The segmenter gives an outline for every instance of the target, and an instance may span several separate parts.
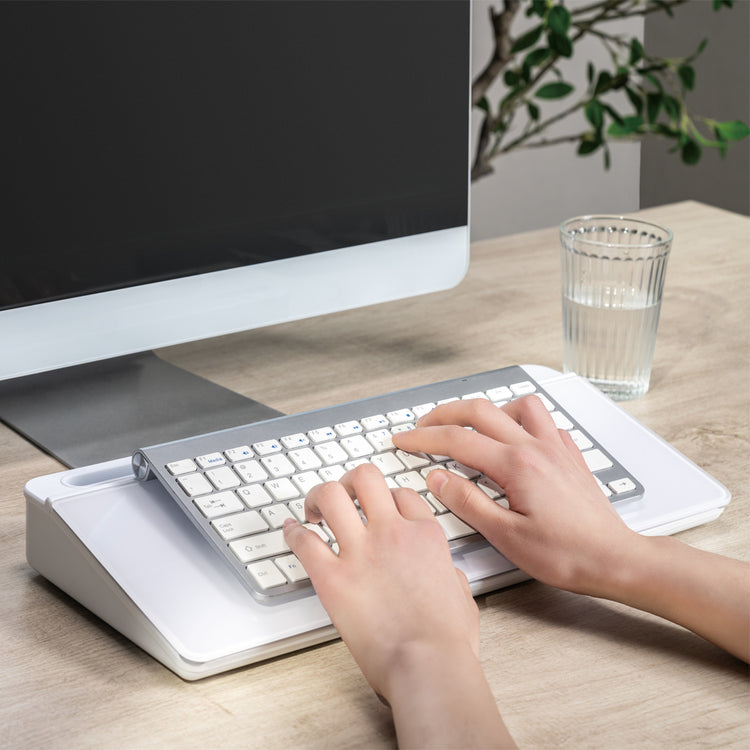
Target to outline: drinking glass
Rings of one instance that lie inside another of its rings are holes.
[[[615,400],[627,400],[643,395],[648,391],[665,277],[673,236],[669,229],[640,219],[612,216],[586,216],[566,220],[560,227],[562,275],[563,370],[586,378]]]

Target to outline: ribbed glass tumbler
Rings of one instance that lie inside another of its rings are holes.
[[[637,219],[609,216],[585,216],[564,221],[560,228],[562,273],[563,370],[586,378],[615,400],[627,400],[643,395],[648,391],[666,270],[673,236],[669,229]]]

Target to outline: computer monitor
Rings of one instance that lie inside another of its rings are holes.
[[[169,411],[156,417],[157,435],[138,433],[138,415],[153,414],[143,382],[145,371],[156,371],[169,392],[178,390],[170,379],[191,380],[144,353],[151,349],[451,287],[463,277],[468,261],[470,5],[466,0],[308,0],[156,2],[0,2],[0,61],[6,74],[0,136],[3,207],[0,293],[0,417],[70,465],[113,457],[140,446],[273,414],[230,398],[226,414],[208,398],[206,424],[183,424]],[[126,442],[102,447],[106,424],[90,442],[95,454],[78,454],[76,431],[91,434],[92,421],[104,423],[105,409],[121,426]],[[57,434],[47,442],[34,432],[49,427]],[[20,412],[33,412],[28,428]]]

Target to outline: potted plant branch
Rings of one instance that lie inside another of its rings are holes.
[[[705,39],[694,52],[680,58],[657,57],[646,51],[638,38],[611,32],[611,22],[657,12],[672,14],[674,9],[688,0],[601,0],[569,7],[561,0],[501,0],[499,8],[489,8],[494,45],[491,58],[472,83],[473,106],[481,110],[482,118],[472,165],[472,181],[493,172],[492,160],[511,151],[569,142],[577,144],[577,153],[582,156],[603,152],[605,168],[610,167],[609,141],[657,136],[673,142],[670,151],[679,152],[685,164],[698,163],[704,148],[716,148],[724,156],[730,143],[748,136],[750,129],[742,120],[720,121],[690,112],[685,97],[696,86],[693,63],[707,45]],[[596,37],[607,50],[610,62],[606,69],[588,62],[586,87],[582,91],[564,79],[558,63],[574,56],[577,44],[586,37]],[[577,129],[567,135],[544,136],[549,127],[579,113]],[[488,90],[501,76],[506,89],[498,103],[490,102]],[[715,11],[732,6],[733,0],[711,0]],[[522,33],[513,33],[523,15],[530,20]],[[554,113],[544,112],[557,101]]]

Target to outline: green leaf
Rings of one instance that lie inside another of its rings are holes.
[[[549,12],[547,19],[547,23],[550,30],[555,33],[566,36],[571,24],[571,13],[562,5],[555,5]]]
[[[542,18],[544,17],[547,11],[547,4],[546,0],[533,0],[530,6],[526,12],[526,16],[529,17],[534,14],[535,14]]]
[[[600,71],[595,87],[594,94],[597,95],[606,91],[610,84],[612,79],[611,75],[606,71]]]
[[[531,102],[527,102],[527,109],[530,119],[534,121],[538,121],[540,117],[540,110],[538,106]]]
[[[649,123],[655,123],[662,105],[663,94],[660,92],[649,92],[646,99],[647,103],[647,119]]]
[[[717,122],[714,127],[719,138],[723,140],[732,141],[740,140],[750,135],[750,129],[743,121],[735,120],[736,121]]]
[[[625,89],[627,95],[636,112],[641,117],[643,113],[644,104],[643,99],[639,93],[633,89],[626,86]]]
[[[565,97],[573,91],[574,87],[570,84],[562,81],[542,85],[535,93],[535,97],[543,99],[557,99]]]
[[[540,65],[552,56],[552,50],[547,47],[539,47],[528,53],[523,63],[524,66],[533,67]]]
[[[666,95],[662,95],[662,106],[672,121],[676,121],[680,118],[681,108],[681,103],[674,97]]]
[[[587,65],[587,76],[588,82],[590,85],[593,81],[595,72],[595,68],[591,62],[590,61]]]
[[[577,152],[578,155],[583,156],[588,155],[596,151],[601,145],[601,140],[588,140],[584,138],[581,141],[578,147]]]
[[[643,125],[642,117],[632,116],[623,118],[622,123],[614,122],[612,123],[607,131],[610,136],[615,137],[625,137],[637,133]]]
[[[520,77],[517,71],[513,70],[506,70],[503,79],[506,85],[510,88],[515,88],[520,82]]]
[[[487,97],[483,97],[477,102],[476,107],[482,110],[486,113],[489,113],[489,103]]]
[[[693,67],[687,64],[679,65],[678,71],[678,75],[685,89],[692,91],[695,85],[695,71]]]
[[[631,41],[630,50],[629,64],[633,66],[639,62],[643,57],[644,51],[639,39],[634,37]]]
[[[733,8],[733,0],[713,0],[713,10],[718,11],[723,5],[729,8]]]
[[[514,43],[511,48],[511,53],[515,53],[531,47],[536,44],[542,34],[543,29],[543,25],[540,25],[519,37]]]
[[[553,31],[548,34],[548,41],[550,48],[563,57],[570,58],[573,53],[573,44],[566,34],[563,34]]]
[[[591,124],[598,130],[603,126],[604,118],[604,110],[601,104],[598,100],[591,100],[586,106],[584,111],[586,117]]]
[[[607,113],[611,116],[614,121],[620,125],[624,126],[625,120],[613,107],[606,103],[602,101],[602,105]]]
[[[681,153],[682,160],[685,164],[694,165],[701,159],[701,148],[694,140],[689,140],[682,146]]]

